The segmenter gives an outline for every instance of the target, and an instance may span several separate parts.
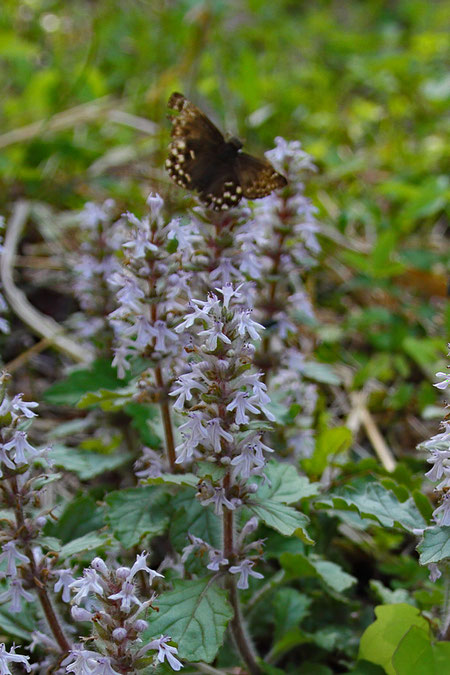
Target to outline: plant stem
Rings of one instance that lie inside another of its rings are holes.
[[[230,575],[227,576],[227,585],[229,592],[230,601],[234,611],[234,616],[230,624],[231,631],[235,642],[240,654],[246,665],[251,675],[261,675],[261,670],[257,663],[257,656],[249,637],[244,627],[240,606],[238,592],[236,586],[236,580]]]
[[[249,637],[244,627],[237,588],[235,579],[231,574],[227,574],[226,584],[229,591],[229,598],[234,611],[234,616],[230,623],[230,628],[237,648],[251,675],[260,675],[261,671],[257,663],[257,656]],[[234,556],[233,529],[233,511],[229,510],[225,508],[223,514],[223,555],[231,562]],[[230,483],[230,474],[229,473],[224,477],[223,486],[226,490]]]
[[[67,639],[61,626],[57,615],[50,600],[45,583],[41,581],[40,576],[29,541],[24,540],[24,550],[29,560],[29,564],[33,583],[35,587],[42,607],[48,624],[62,652],[65,653],[69,652],[71,646]],[[17,528],[20,536],[20,532],[26,533],[26,526],[22,508],[21,497],[16,478],[11,478],[11,484],[15,500],[15,509]]]
[[[164,383],[161,367],[159,365],[155,367],[155,378],[161,396],[160,405],[165,435],[167,455],[172,472],[175,472],[176,468],[176,458],[173,431],[169,404],[165,398],[164,391],[165,384]]]
[[[450,571],[447,564],[443,566],[444,586],[444,598],[441,610],[442,624],[441,626],[440,637],[441,640],[449,640],[450,616]]]

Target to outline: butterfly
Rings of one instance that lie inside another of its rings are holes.
[[[274,190],[286,186],[287,180],[266,160],[260,159],[241,151],[242,143],[235,137],[225,140],[223,135],[202,111],[180,93],[174,93],[169,97],[168,108],[178,112],[169,116],[172,122],[171,141],[165,166],[172,180],[178,185],[189,190],[196,190],[202,202],[216,211],[225,211],[237,205],[242,197],[253,199],[262,198]]]

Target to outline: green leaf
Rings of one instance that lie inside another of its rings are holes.
[[[153,613],[148,617],[149,627],[142,636],[144,643],[163,634],[169,634],[177,644],[179,657],[191,661],[204,661],[208,663],[214,659],[220,646],[222,645],[227,624],[233,615],[233,611],[228,601],[226,592],[218,587],[214,580],[210,578],[199,580],[180,580],[175,582],[173,590],[158,596],[159,613]]]
[[[121,452],[110,455],[99,454],[68,447],[56,443],[52,448],[51,457],[56,466],[72,472],[78,475],[81,480],[88,480],[92,478],[103,474],[108,471],[112,471],[130,462],[133,457],[131,453]]]
[[[441,675],[448,670],[450,661],[450,642],[441,642],[431,643],[429,632],[416,626],[412,626],[400,642],[392,658],[392,662],[394,669],[396,675],[411,675],[413,672],[421,675]]]
[[[350,447],[352,440],[352,434],[350,430],[343,426],[323,430],[317,437],[315,449],[311,458],[303,460],[302,465],[307,473],[314,476],[320,476],[323,472],[330,462],[329,458],[332,458],[339,454],[344,452]]]
[[[33,612],[34,607],[23,602],[21,610],[19,613],[12,613],[7,610],[5,606],[0,606],[0,631],[3,642],[5,634],[14,638],[19,638],[22,640],[29,642],[31,641],[31,634],[36,628],[36,617]]]
[[[317,382],[333,385],[337,385],[341,384],[341,379],[332,366],[326,363],[312,362],[307,362],[303,364],[302,371],[303,376]]]
[[[157,449],[161,447],[161,438],[157,433],[156,429],[160,423],[160,413],[156,405],[141,404],[134,402],[129,402],[124,408],[124,412],[132,418],[131,426],[137,430],[143,443],[153,449]]]
[[[105,517],[115,536],[126,549],[138,544],[145,535],[153,536],[162,534],[168,525],[168,518],[164,510],[169,496],[158,487],[148,486],[150,487],[132,488],[124,489],[110,493],[107,497],[106,502],[109,508],[106,510]]]
[[[297,627],[293,627],[286,630],[275,643],[272,648],[270,653],[272,658],[277,658],[284,653],[291,650],[300,645],[312,641],[312,637]]]
[[[281,588],[274,594],[272,602],[274,609],[275,632],[274,637],[275,640],[280,640],[285,632],[291,628],[297,627],[300,623],[309,613],[309,608],[312,603],[312,599],[293,588]]]
[[[371,579],[369,583],[371,589],[374,593],[379,601],[385,604],[394,604],[407,603],[413,605],[415,605],[414,601],[407,590],[403,588],[399,588],[393,591],[381,583],[380,581]]]
[[[287,536],[295,535],[301,539],[306,543],[313,544],[314,542],[306,531],[306,527],[309,522],[309,518],[292,507],[282,504],[275,500],[267,499],[261,504],[255,500],[247,506],[251,511],[268,526]]]
[[[266,483],[259,487],[257,495],[259,501],[263,502],[267,499],[287,504],[292,504],[297,502],[304,498],[316,495],[319,490],[319,485],[310,483],[307,477],[299,475],[296,469],[293,465],[278,462],[271,460],[267,465],[265,472],[270,482]]]
[[[83,394],[77,403],[77,407],[81,409],[86,409],[92,407],[100,407],[103,411],[112,412],[122,410],[132,399],[135,394],[135,387],[131,386],[127,387],[121,387],[113,390],[104,388],[99,388],[95,391],[91,391]]]
[[[153,485],[164,484],[181,485],[195,488],[198,484],[199,480],[197,476],[193,474],[189,473],[183,474],[161,474],[160,476],[147,478],[142,481],[142,485]]]
[[[106,533],[101,533],[91,532],[81,537],[73,540],[64,545],[59,552],[59,556],[60,560],[63,560],[77,554],[98,549],[103,549],[112,544],[113,540],[112,536]]]
[[[101,388],[113,390],[117,388],[122,388],[128,380],[120,380],[117,376],[116,369],[111,366],[111,360],[100,359],[95,361],[90,369],[85,369],[72,372],[67,378],[53,385],[45,391],[44,398],[47,402],[56,405],[62,405],[75,406],[84,394],[93,391],[97,391]]]
[[[402,348],[408,355],[422,370],[427,377],[433,377],[437,368],[437,364],[439,360],[443,356],[444,348],[442,341],[437,338],[417,338],[409,334],[402,342]]]
[[[325,560],[316,555],[307,556],[300,553],[283,553],[280,557],[280,563],[291,578],[296,579],[300,579],[304,577],[314,577],[319,579],[329,589],[339,593],[345,591],[357,581],[355,577],[347,573],[337,564],[333,562]]]
[[[420,614],[419,610],[407,604],[396,604],[394,605],[382,605],[375,608],[376,621],[367,628],[361,638],[360,643],[358,658],[363,659],[382,666],[388,675],[398,675],[392,663],[392,658],[400,643],[412,626],[416,626],[429,635],[430,631],[429,624]]]
[[[450,526],[435,526],[424,530],[423,537],[417,548],[420,554],[419,562],[423,565],[427,565],[431,563],[436,563],[446,559],[450,558]]]
[[[411,497],[401,504],[393,493],[387,490],[377,483],[369,483],[356,488],[348,487],[324,497],[319,497],[315,504],[319,508],[324,506],[328,507],[332,506],[338,510],[345,510],[356,511],[360,516],[377,520],[383,527],[400,527],[409,532],[415,528],[424,528],[426,524]]]
[[[384,669],[377,665],[364,660],[358,660],[354,669],[344,675],[386,675],[386,671]]]
[[[88,495],[80,495],[71,501],[66,507],[56,523],[46,527],[46,532],[59,539],[64,544],[81,537],[91,531],[101,529],[104,525],[102,511],[96,504],[93,498]]]
[[[175,515],[170,518],[170,536],[175,549],[179,551],[188,543],[187,534],[190,533],[206,541],[216,548],[220,548],[222,531],[220,520],[215,514],[211,506],[203,506],[195,496],[195,491],[191,489],[185,489],[178,494],[171,502],[175,509]]]

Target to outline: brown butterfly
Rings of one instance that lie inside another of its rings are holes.
[[[238,139],[233,137],[226,141],[222,134],[203,112],[179,93],[173,93],[168,102],[168,108],[178,111],[178,115],[171,115],[172,127],[168,158],[165,163],[169,175],[176,184],[186,189],[198,191],[201,202],[217,211],[227,210],[237,205],[243,196],[250,199],[262,198],[274,190],[285,186],[287,182],[286,178],[277,172],[269,162],[241,152],[242,144]]]

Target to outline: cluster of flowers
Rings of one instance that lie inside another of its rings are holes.
[[[112,300],[109,279],[120,267],[120,263],[116,253],[121,244],[123,227],[120,221],[114,222],[115,204],[114,200],[108,199],[100,206],[89,201],[79,215],[78,221],[84,238],[76,255],[70,255],[68,261],[74,278],[72,288],[82,311],[72,316],[70,320],[72,330],[83,338],[105,337],[109,330],[107,316],[112,309]]]
[[[137,554],[135,563],[130,567],[121,566],[116,568],[108,567],[104,561],[98,557],[93,560],[90,566],[84,569],[83,577],[70,583],[69,588],[76,593],[72,601],[72,616],[75,621],[90,622],[97,652],[80,645],[71,649],[69,656],[62,663],[67,673],[85,673],[91,675],[119,675],[125,673],[133,673],[152,664],[166,660],[174,671],[181,670],[182,664],[176,657],[177,649],[169,644],[171,637],[162,635],[158,638],[142,645],[142,634],[148,627],[148,623],[141,617],[152,604],[156,597],[154,593],[144,602],[140,601],[136,580],[137,574],[142,573],[148,575],[148,586],[151,586],[155,578],[164,576],[147,566],[147,553]],[[155,655],[149,657],[148,652],[157,650]]]
[[[6,579],[7,587],[0,595],[0,603],[10,602],[10,611],[14,613],[20,612],[22,601],[31,601],[35,599],[28,589],[32,586],[31,573],[39,578],[41,570],[37,555],[32,549],[30,543],[38,537],[46,521],[46,514],[38,512],[33,508],[33,516],[27,516],[31,508],[39,505],[45,481],[41,471],[35,471],[33,465],[38,458],[46,468],[45,450],[38,450],[29,441],[26,429],[27,424],[36,414],[34,410],[38,404],[34,402],[24,402],[20,393],[10,400],[7,394],[7,385],[9,376],[3,372],[0,376],[0,423],[0,505],[9,511],[11,517],[3,518],[3,526],[0,538],[2,543],[0,560],[5,566],[5,571],[0,572],[0,577]],[[17,568],[20,564],[21,574]]]
[[[125,216],[132,229],[127,232],[127,240],[122,243],[122,249],[127,253],[123,266],[110,277],[110,281],[117,289],[118,308],[108,316],[114,329],[116,344],[113,364],[117,367],[119,376],[123,378],[130,365],[129,357],[139,355],[154,360],[164,371],[165,378],[170,379],[172,369],[176,368],[177,358],[183,346],[173,328],[179,314],[184,309],[188,292],[190,273],[186,268],[185,261],[192,254],[193,244],[197,237],[195,227],[183,226],[178,218],[165,225],[161,213],[163,201],[159,195],[151,195],[147,201],[151,214],[141,219],[128,212]],[[185,297],[181,303],[179,297]]]
[[[434,466],[424,475],[431,481],[440,481],[435,489],[442,492],[443,498],[441,505],[437,507],[433,513],[433,516],[436,522],[443,526],[450,526],[450,502],[449,498],[450,478],[450,420],[448,414],[442,423],[442,431],[420,445],[420,448],[428,451],[431,455],[426,461]],[[434,385],[434,386],[441,390],[445,390],[450,384],[450,373],[438,372],[436,376],[444,379]],[[450,413],[450,404],[447,404],[447,408]]]
[[[185,416],[186,420],[180,427],[182,442],[176,447],[177,463],[184,464],[202,460],[223,468],[216,480],[207,475],[201,478],[197,496],[203,505],[213,504],[216,515],[222,516],[244,505],[257,490],[257,483],[248,481],[253,477],[263,475],[265,464],[265,453],[273,451],[263,441],[262,436],[265,424],[257,419],[261,415],[272,422],[274,418],[267,406],[270,402],[266,386],[261,379],[262,373],[256,371],[252,365],[255,348],[251,341],[258,341],[263,327],[252,319],[250,309],[244,305],[240,286],[234,288],[231,283],[215,289],[217,294],[211,293],[206,301],[191,300],[191,311],[175,330],[179,333],[186,333],[190,338],[188,370],[178,378],[171,396],[176,397],[174,408]],[[228,571],[241,574],[241,588],[246,587],[246,581],[254,562],[244,557],[240,559],[241,551],[233,550],[234,561],[228,560],[226,553],[208,549],[210,556],[209,568],[217,570],[219,565],[234,563]],[[193,538],[188,552],[198,546],[203,547],[206,543]],[[256,521],[242,530],[246,536],[255,530]]]
[[[11,672],[8,663],[21,663],[28,671],[37,669],[41,672],[72,673],[79,675],[117,675],[134,672],[156,661],[161,662],[166,659],[173,670],[178,670],[183,666],[176,657],[177,649],[169,643],[171,637],[163,635],[143,645],[142,634],[149,624],[141,617],[156,597],[153,592],[151,598],[143,602],[139,599],[136,586],[136,574],[147,573],[149,581],[146,585],[150,587],[154,579],[163,576],[147,566],[147,553],[139,554],[131,568],[111,564],[109,569],[104,561],[97,557],[84,571],[81,579],[75,581],[70,568],[57,568],[58,559],[54,552],[44,555],[45,537],[41,536],[50,510],[43,507],[43,492],[51,474],[51,452],[49,448],[38,449],[28,440],[27,428],[36,414],[37,402],[24,402],[22,393],[10,398],[7,393],[8,375],[3,373],[0,377],[0,504],[3,509],[0,562],[1,568],[0,577],[6,587],[0,594],[0,604],[7,604],[10,613],[22,612],[23,603],[33,603],[38,597],[52,636],[37,631],[33,632],[31,650],[38,645],[46,654],[39,664],[29,665],[30,656],[17,655],[13,647],[8,653],[4,644],[0,645],[0,672],[6,675]],[[76,593],[72,601],[72,620],[92,623],[92,636],[99,651],[88,650],[81,646],[72,648],[60,618],[54,606],[54,600],[59,592],[63,603],[70,603],[71,591]],[[68,652],[60,667],[55,664]],[[51,585],[55,595],[51,597]]]

